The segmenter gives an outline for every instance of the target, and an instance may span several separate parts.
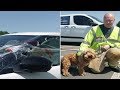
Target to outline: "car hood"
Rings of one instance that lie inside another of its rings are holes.
[[[0,79],[61,79],[60,69],[60,65],[56,66],[54,66],[47,72],[38,72],[30,73],[26,72],[18,73],[12,73],[4,74],[0,75]]]

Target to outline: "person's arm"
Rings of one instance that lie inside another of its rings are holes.
[[[117,42],[114,43],[115,46],[114,47],[120,48],[120,27],[119,30]]]
[[[93,41],[95,32],[94,33],[93,28],[91,28],[89,32],[86,34],[85,38],[81,44],[78,52],[77,53],[78,57],[81,53],[81,52],[90,47]]]

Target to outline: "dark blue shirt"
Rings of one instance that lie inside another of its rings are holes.
[[[108,38],[113,30],[113,27],[109,28],[106,28],[103,23],[102,25],[100,25],[101,30],[103,34],[106,38]]]

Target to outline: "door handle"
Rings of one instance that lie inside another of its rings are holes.
[[[73,28],[77,28],[74,26],[70,27]]]
[[[68,28],[68,26],[63,27],[66,28]]]

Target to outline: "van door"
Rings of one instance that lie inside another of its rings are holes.
[[[71,29],[70,25],[71,27],[70,22],[70,16],[62,16],[61,19],[61,26],[60,27],[61,31],[61,35],[66,38],[66,36],[69,36],[70,34],[70,27]]]
[[[93,25],[94,24],[95,25],[94,21],[90,18],[86,16],[82,15],[75,15],[71,16],[62,16],[61,19],[61,27],[60,25],[61,31],[61,41],[64,42],[62,41],[69,42],[82,42],[82,41],[87,33]]]
[[[92,25],[91,26],[91,22],[94,22],[89,18],[84,16],[78,15],[74,16],[73,17],[73,23],[70,28],[72,28],[70,30],[70,34],[69,35],[74,38],[79,39],[84,39],[84,38],[86,34],[90,29]]]

